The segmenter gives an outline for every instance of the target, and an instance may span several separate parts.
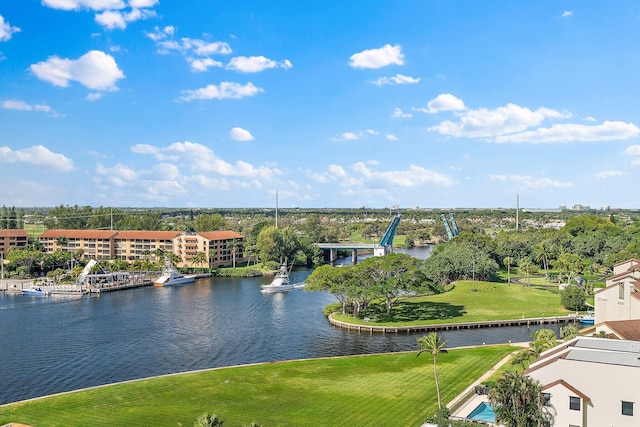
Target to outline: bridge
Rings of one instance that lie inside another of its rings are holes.
[[[317,243],[318,247],[321,249],[330,251],[330,262],[333,263],[337,260],[337,254],[338,250],[352,250],[352,261],[354,265],[357,261],[357,255],[359,250],[366,250],[373,251],[374,256],[385,256],[393,250],[392,245],[398,225],[402,215],[396,215],[392,220],[379,243],[375,244],[357,243]]]

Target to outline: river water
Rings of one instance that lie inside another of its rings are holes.
[[[250,363],[333,356],[416,350],[416,341],[423,333],[405,335],[360,333],[331,327],[322,313],[323,307],[337,300],[331,295],[321,292],[310,292],[298,289],[285,293],[261,294],[259,286],[269,278],[207,278],[185,286],[160,288],[148,287],[84,297],[33,297],[0,293],[0,404],[97,385],[164,374]],[[482,344],[528,341],[531,331],[524,327],[513,327],[444,332],[449,347]],[[310,269],[297,269],[292,272],[291,279],[295,282],[302,282],[310,273]],[[414,255],[425,256],[429,253],[417,251]]]

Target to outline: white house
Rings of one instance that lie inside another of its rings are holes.
[[[528,367],[524,374],[540,382],[551,412],[555,414],[553,426],[570,427],[623,427],[640,425],[640,342],[632,341],[579,336],[559,346],[545,352]]]
[[[598,325],[607,321],[615,321],[640,319],[640,260],[635,259],[631,259],[615,265],[613,271],[613,275],[606,279],[606,287],[595,291],[594,293],[595,305],[595,324]]]

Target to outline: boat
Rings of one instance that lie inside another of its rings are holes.
[[[593,313],[591,312],[587,312],[587,313],[578,317],[578,319],[579,323],[588,324],[594,324],[595,320],[595,317]]]
[[[21,292],[23,295],[34,296],[47,296],[51,293],[49,292],[51,291],[45,290],[41,287],[37,286],[33,286],[31,287],[26,289],[22,289]]]
[[[168,258],[165,261],[165,265],[160,276],[153,282],[153,285],[161,287],[166,286],[171,286],[183,284],[190,283],[195,281],[195,275],[185,275],[181,274],[175,266],[171,262]]]
[[[288,267],[286,262],[283,262],[280,266],[273,279],[270,284],[265,284],[261,285],[261,292],[278,292],[287,291],[298,288],[305,286],[302,284],[292,284],[290,281],[289,274],[293,265],[290,267]]]

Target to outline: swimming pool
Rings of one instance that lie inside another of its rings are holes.
[[[487,402],[481,402],[466,418],[468,419],[482,421],[495,422],[495,414],[491,405]]]

